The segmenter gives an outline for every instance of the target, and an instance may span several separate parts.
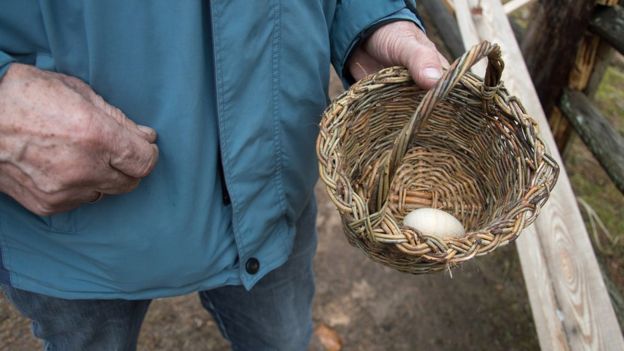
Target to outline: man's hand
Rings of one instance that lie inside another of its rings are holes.
[[[346,65],[354,78],[358,80],[385,67],[396,65],[401,65],[407,67],[416,84],[423,88],[428,89],[432,87],[442,75],[441,70],[442,66],[448,67],[448,62],[437,50],[435,46],[417,26],[411,22],[405,21],[397,21],[385,25],[376,30],[366,41],[357,47]]]
[[[150,128],[137,125],[126,117],[120,110],[108,104],[81,80],[61,74],[43,71],[31,66],[12,64],[0,83],[0,191],[9,195],[29,210],[40,215],[48,215],[73,209],[83,203],[98,199],[103,194],[118,194],[128,192],[137,186],[141,178],[146,176],[153,170],[158,158],[158,149],[155,144],[156,132]]]

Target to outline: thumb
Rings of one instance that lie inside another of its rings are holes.
[[[80,94],[107,115],[114,118],[118,123],[140,136],[150,143],[154,143],[157,136],[155,130],[149,127],[137,124],[126,116],[121,110],[109,104],[87,84],[78,78],[57,73],[53,73],[67,85]]]
[[[385,65],[394,65],[399,64],[407,67],[416,84],[421,87],[427,89],[431,88],[438,80],[442,74],[442,64],[439,58],[439,54],[435,46],[427,37],[424,32],[413,23],[405,21],[396,21],[383,26],[373,33],[367,42],[367,50],[372,56]]]
[[[151,143],[127,128],[110,119],[102,118],[102,129],[103,143],[107,149],[109,165],[113,168],[128,176],[135,178],[142,178],[150,174],[158,161],[159,151],[155,143]]]
[[[403,49],[400,55],[400,63],[407,67],[410,74],[417,85],[425,89],[431,89],[442,76],[442,63],[438,52],[435,48],[412,41],[411,41],[404,44]]]

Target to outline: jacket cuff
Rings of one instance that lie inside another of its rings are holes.
[[[353,82],[349,72],[345,72],[345,66],[354,48],[369,36],[378,28],[383,25],[392,22],[402,20],[413,22],[424,31],[424,27],[413,6],[405,6],[412,4],[409,0],[405,1],[396,0],[392,1],[366,0],[349,0],[341,2],[336,11],[331,32],[331,46],[332,62],[334,67],[346,86]]]

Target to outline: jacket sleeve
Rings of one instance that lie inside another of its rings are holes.
[[[8,68],[10,63],[15,61],[15,59],[4,51],[0,51],[0,79],[3,77],[6,72]]]
[[[332,64],[345,84],[353,81],[350,75],[345,69],[345,65],[353,49],[383,24],[400,20],[406,20],[414,23],[424,30],[422,23],[415,10],[415,0],[338,0],[330,31],[331,53]]]
[[[37,1],[27,0],[3,0],[0,12],[0,79],[4,76],[11,62],[19,62],[27,64],[35,64],[38,55],[48,52],[47,46],[47,39],[39,6]]]

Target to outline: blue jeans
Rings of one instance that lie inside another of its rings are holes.
[[[313,199],[297,223],[297,232],[293,252],[285,264],[264,277],[249,292],[243,286],[229,286],[199,292],[200,300],[205,309],[210,312],[217,323],[223,336],[230,341],[233,350],[283,350],[287,351],[306,350],[312,333],[311,305],[314,292],[314,280],[312,268],[312,260],[316,247],[316,233],[315,229],[316,207]],[[5,295],[25,317],[31,319],[33,334],[44,342],[44,350],[80,351],[87,350],[135,350],[141,325],[151,300],[65,300],[3,286]]]

